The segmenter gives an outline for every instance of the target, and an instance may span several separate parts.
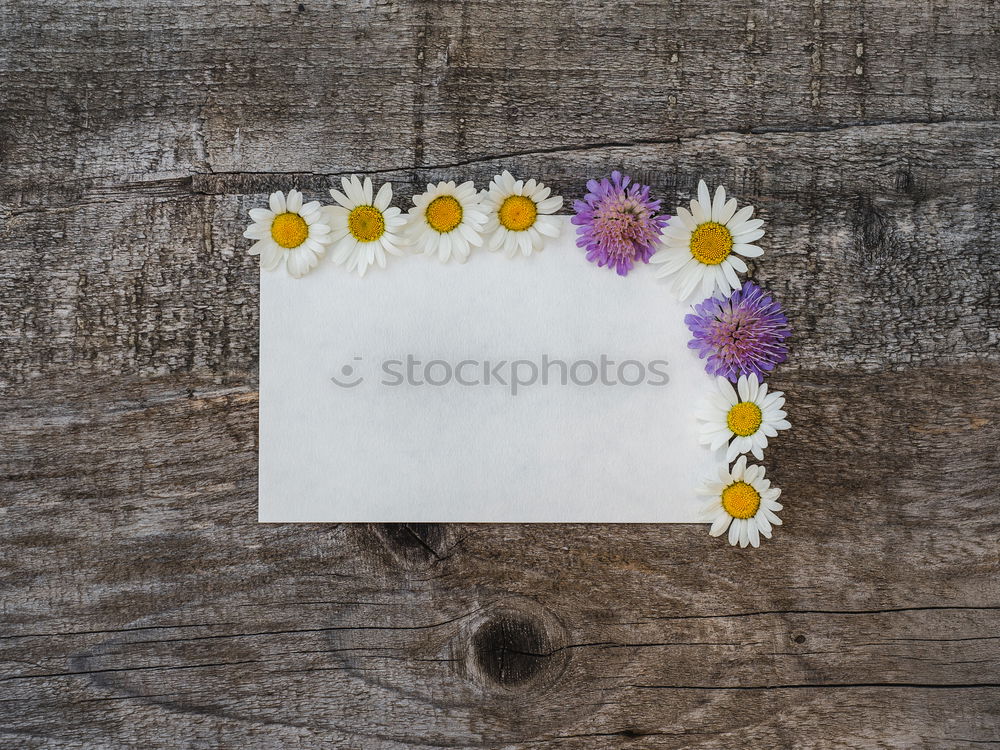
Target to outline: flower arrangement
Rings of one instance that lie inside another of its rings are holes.
[[[615,170],[609,177],[586,182],[587,193],[573,204],[578,247],[585,251],[585,259],[625,277],[638,264],[654,264],[657,277],[672,277],[674,291],[683,302],[699,291],[702,299],[683,320],[693,336],[688,345],[706,362],[705,370],[717,379],[717,390],[696,417],[702,422],[700,441],[714,451],[726,447],[726,466],[698,491],[707,498],[705,513],[713,537],[727,532],[731,545],[756,547],[780,522],[779,489],[771,487],[762,465],[747,466],[747,452],[760,462],[770,439],[789,428],[783,392],[769,390],[764,378],[788,356],[789,323],[778,301],[751,281],[739,278],[750,270],[744,259],[762,256],[763,219],[753,219],[754,206],[741,206],[719,185],[713,197],[703,179],[688,207],[678,206],[674,217],[663,214],[650,188]],[[484,247],[512,258],[539,252],[564,229],[556,215],[564,201],[538,180],[519,180],[505,170],[478,193],[473,183],[438,182],[413,198],[408,214],[392,204],[392,186],[386,182],[376,192],[370,178],[342,178],[341,190],[329,189],[335,205],[306,202],[298,190],[271,193],[268,208],[253,208],[244,236],[255,241],[248,253],[261,256],[261,268],[270,272],[283,266],[295,279],[313,271],[329,249],[333,263],[362,276],[373,266],[386,269],[388,257],[419,253],[447,261],[465,262],[475,248]]]

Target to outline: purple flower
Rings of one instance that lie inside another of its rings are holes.
[[[650,200],[650,187],[639,184],[631,184],[631,178],[614,170],[610,179],[590,180],[587,184],[588,192],[583,199],[574,202],[576,214],[570,221],[578,226],[578,246],[587,250],[587,259],[601,266],[614,267],[619,275],[625,276],[637,260],[647,263],[654,252],[662,230],[669,220],[669,216],[656,214],[660,207],[660,200]]]
[[[779,303],[753,283],[747,281],[726,299],[709,298],[694,307],[694,313],[686,316],[684,320],[694,337],[689,343],[690,348],[697,349],[700,357],[707,358],[706,371],[711,374],[725,377],[735,384],[740,376],[754,374],[760,382],[764,380],[764,374],[786,359],[788,349],[784,342],[790,334],[786,318]]]

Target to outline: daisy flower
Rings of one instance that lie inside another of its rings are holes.
[[[405,223],[399,208],[390,206],[392,195],[391,183],[384,183],[374,197],[372,181],[366,176],[363,182],[353,175],[349,178],[342,178],[343,193],[331,187],[330,194],[339,205],[325,207],[326,221],[331,228],[331,238],[334,243],[331,258],[336,265],[347,265],[348,271],[357,271],[363,278],[369,266],[376,263],[382,268],[386,268],[386,254],[402,256],[400,231]]]
[[[442,262],[446,262],[453,256],[463,263],[468,258],[472,247],[478,247],[483,243],[482,233],[487,217],[480,204],[473,182],[469,181],[457,186],[454,182],[442,182],[435,185],[428,184],[426,192],[415,196],[404,231],[414,246],[427,255],[437,255]]]
[[[763,460],[763,449],[767,447],[769,437],[775,437],[779,430],[787,430],[791,427],[782,408],[785,402],[784,395],[781,391],[768,392],[768,386],[758,382],[757,377],[741,375],[735,389],[726,378],[717,378],[719,393],[712,395],[709,407],[697,415],[702,422],[701,443],[708,445],[713,452],[730,440],[726,458],[727,464],[741,454],[751,452],[756,459]]]
[[[513,257],[519,250],[524,257],[543,249],[545,237],[554,238],[558,236],[562,224],[552,215],[562,207],[563,199],[558,196],[550,197],[551,189],[533,179],[527,181],[515,180],[511,173],[507,170],[493,178],[487,190],[480,194],[482,209],[488,213],[484,233],[488,238],[488,248],[493,251],[503,250],[508,257]]]
[[[706,184],[703,179],[698,185],[698,199],[690,202],[690,212],[681,206],[677,208],[678,219],[664,232],[663,245],[653,258],[652,263],[661,264],[657,277],[676,275],[675,289],[682,300],[688,298],[700,287],[702,296],[707,297],[717,290],[725,294],[740,287],[740,281],[736,273],[745,273],[748,267],[740,256],[757,257],[764,253],[761,248],[753,243],[764,235],[762,219],[751,220],[754,208],[748,205],[737,211],[737,201],[731,198],[727,201],[724,187],[719,186],[712,201]]]
[[[746,467],[746,456],[741,456],[730,470],[723,466],[719,472],[719,480],[706,483],[698,493],[709,498],[704,508],[706,520],[711,521],[710,536],[719,536],[728,529],[728,540],[731,545],[759,547],[760,536],[770,539],[773,526],[782,524],[776,513],[783,508],[777,501],[781,491],[770,486],[770,481],[764,478],[765,470],[763,466],[757,465]]]
[[[625,276],[638,260],[647,264],[655,251],[663,229],[669,220],[669,216],[657,215],[661,201],[650,199],[650,187],[633,182],[629,178],[614,170],[610,179],[590,180],[587,184],[588,194],[573,204],[576,214],[571,220],[578,228],[577,246],[587,250],[587,259],[601,266],[614,267],[619,275]]]
[[[707,358],[706,369],[710,374],[723,376],[734,382],[742,375],[754,374],[759,381],[778,364],[785,361],[789,349],[784,342],[790,334],[786,318],[779,303],[753,283],[748,281],[725,300],[711,297],[694,307],[694,313],[685,316],[685,322],[693,336],[688,346],[697,350],[701,358]]]
[[[315,267],[330,241],[330,228],[322,219],[321,203],[314,201],[303,205],[302,194],[294,189],[289,191],[287,198],[282,191],[273,192],[269,198],[269,209],[258,208],[250,209],[249,214],[253,223],[246,229],[243,236],[257,241],[248,252],[252,255],[259,255],[262,268],[269,271],[274,270],[283,263],[292,277],[299,279]]]

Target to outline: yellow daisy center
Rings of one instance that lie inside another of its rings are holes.
[[[355,239],[361,242],[372,242],[380,238],[385,233],[385,222],[382,212],[370,205],[362,205],[354,208],[348,215],[348,227],[351,234]]]
[[[761,496],[751,485],[743,481],[738,481],[723,489],[721,498],[723,506],[727,513],[735,518],[744,519],[752,518],[758,511],[760,504]]]
[[[452,231],[462,222],[463,210],[461,205],[457,199],[449,195],[442,195],[432,200],[427,207],[425,214],[428,224],[436,231],[440,233],[447,233]]]
[[[272,223],[271,230],[271,235],[274,241],[280,246],[287,249],[295,248],[301,245],[309,236],[308,226],[304,219],[297,213],[287,212],[276,216]]]
[[[734,434],[744,437],[754,434],[760,428],[762,421],[762,411],[757,404],[750,402],[741,402],[733,406],[729,411],[727,417],[727,425]]]
[[[723,262],[731,252],[734,245],[732,235],[726,226],[716,222],[707,222],[699,225],[692,234],[690,242],[690,250],[694,258],[705,265],[717,265]]]
[[[505,199],[498,211],[498,217],[500,224],[510,231],[524,231],[531,227],[535,222],[537,215],[537,207],[533,200],[527,197],[519,195],[511,195]]]

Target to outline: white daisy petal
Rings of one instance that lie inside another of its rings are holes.
[[[738,401],[738,395],[736,390],[728,379],[720,376],[716,377],[716,384],[721,394],[730,406],[735,405]]]
[[[747,547],[749,543],[749,524],[747,519],[740,519],[739,539],[741,548]]]
[[[725,513],[721,513],[714,520],[709,531],[710,536],[716,537],[719,536],[728,529],[732,521],[732,517]]]
[[[704,223],[710,220],[710,215],[705,212],[700,201],[696,200],[692,200],[690,203],[690,210],[696,226]]]
[[[459,235],[452,235],[452,252],[455,258],[461,263],[465,263],[470,254],[471,248],[470,244],[464,238]]]
[[[535,227],[538,232],[550,238],[556,238],[560,235],[563,223],[546,216],[542,216],[538,221]]]
[[[722,218],[723,210],[726,204],[726,199],[725,188],[720,185],[717,188],[712,204],[711,217],[712,221],[716,222],[723,223]]]
[[[716,289],[721,290],[724,294],[728,294],[730,290],[730,285],[721,265],[711,266],[711,271],[707,271],[703,274],[702,283],[702,292],[701,296],[706,298],[712,295]]]
[[[737,289],[742,285],[733,267],[730,259],[727,259],[721,266],[726,278],[726,279],[733,289]]]
[[[564,202],[562,196],[554,196],[538,203],[537,206],[539,213],[550,214],[562,208]]]
[[[698,203],[700,204],[700,208],[706,220],[710,220],[711,216],[712,204],[709,190],[707,185],[704,180],[700,180],[698,186]]]
[[[740,452],[740,444],[738,439],[732,442],[727,449],[726,459],[727,463],[733,461]],[[719,447],[721,447],[721,441],[718,446],[713,446],[711,450],[715,450]]]
[[[249,210],[249,216],[254,223],[260,223],[269,225],[275,219],[275,214],[268,209],[258,208],[253,208]]]
[[[374,206],[384,213],[390,206],[392,195],[391,183],[383,183],[378,192],[374,200]]]
[[[754,242],[764,236],[765,233],[763,229],[758,229],[738,234],[734,234],[732,237],[734,244],[745,244]]]
[[[698,223],[694,219],[691,213],[685,207],[677,206],[676,213],[677,217],[688,231],[689,232],[694,230]]]
[[[437,249],[439,260],[446,263],[452,256],[452,237],[451,233],[443,233],[439,235]]]
[[[243,232],[243,236],[249,239],[260,240],[271,237],[271,229],[269,225],[266,226],[262,224],[252,224]]]
[[[717,434],[712,440],[710,444],[710,450],[715,451],[722,447],[729,439],[730,435],[724,434]],[[732,457],[727,457],[727,461],[731,461]]]
[[[758,246],[750,244],[735,244],[732,249],[735,252],[746,257],[758,257],[764,253],[763,249]]]
[[[729,222],[737,209],[738,203],[735,198],[730,198],[725,204],[719,214],[715,219],[717,222],[725,225]]]
[[[669,275],[677,271],[689,262],[694,262],[690,256],[668,250],[659,250],[651,257],[650,262],[662,266],[657,272],[657,276],[664,276]]]
[[[310,271],[310,258],[315,257],[311,251],[302,247],[287,251],[286,260],[286,267],[290,275],[294,278],[300,278]]]
[[[741,401],[745,401],[749,400],[749,387],[746,375],[741,375],[738,380],[737,386],[737,390]]]
[[[350,208],[365,204],[364,198],[363,189],[357,176],[351,175],[351,177],[342,177],[342,187],[351,204]]]
[[[745,206],[734,214],[732,218],[726,223],[727,228],[729,228],[731,232],[736,230],[736,228],[751,217],[753,213],[753,206]]]
[[[687,300],[698,286],[702,278],[694,266],[689,265],[684,268],[688,271],[686,275],[680,278],[679,282],[681,286],[678,295],[681,300]]]
[[[349,209],[353,208],[355,204],[354,201],[350,200],[344,193],[342,193],[335,188],[330,188],[329,193],[340,206]]]
[[[274,271],[284,259],[284,250],[278,246],[273,241],[267,240],[263,240],[260,250],[260,258],[261,268],[267,271]]]

